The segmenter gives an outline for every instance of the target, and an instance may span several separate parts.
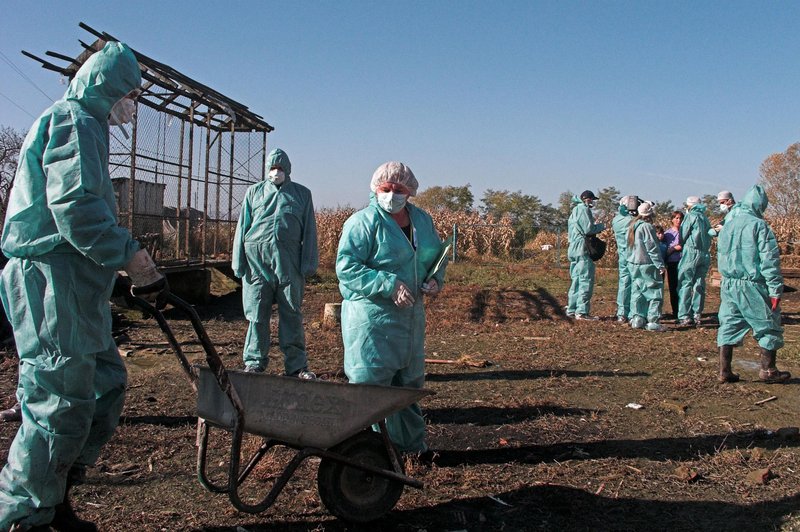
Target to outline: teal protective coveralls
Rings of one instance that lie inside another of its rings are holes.
[[[81,65],[62,99],[54,103],[34,122],[23,143],[2,236],[2,251],[11,259],[3,270],[0,297],[11,322],[20,359],[17,397],[22,407],[22,423],[9,450],[7,463],[0,474],[0,530],[8,530],[14,522],[26,527],[50,523],[54,514],[53,507],[64,500],[67,472],[75,465],[92,465],[115,430],[123,406],[127,375],[111,334],[111,315],[108,301],[114,284],[115,271],[124,267],[140,247],[127,231],[117,225],[114,193],[108,170],[108,115],[113,105],[141,84],[140,69],[132,51],[122,43],[111,42]]]
[[[411,204],[406,204],[412,225],[412,241],[408,239],[400,227],[387,212],[380,208],[373,193],[369,206],[353,214],[345,223],[338,248],[336,271],[342,296],[342,334],[344,346],[344,369],[350,382],[421,388],[424,384],[424,369],[425,311],[421,286],[443,247],[429,214]],[[425,452],[425,421],[417,403],[387,417],[387,429],[390,437],[401,452]],[[397,307],[391,298],[398,280],[406,283],[415,300],[413,306],[405,308]],[[444,273],[443,268],[434,277],[439,285],[443,287]]]
[[[771,310],[770,297],[782,297],[783,288],[778,245],[774,234],[762,216],[769,202],[762,186],[756,185],[750,189],[736,206],[735,215],[726,217],[726,223],[718,238],[718,268],[722,277],[720,294],[721,300],[718,315],[720,323],[717,338],[718,346],[737,345],[751,328],[754,337],[761,347],[768,350],[776,350],[784,345],[783,331],[779,309]]]
[[[628,232],[632,218],[629,211],[624,205],[620,205],[618,209],[618,214],[612,219],[612,227],[617,245],[618,261],[618,281],[617,304],[617,317],[630,318],[631,298],[631,281],[630,272],[627,266],[627,256],[628,252],[627,247]]]
[[[573,206],[568,222],[568,258],[570,262],[570,271],[571,283],[568,295],[567,315],[588,315],[590,311],[590,305],[595,279],[595,266],[588,254],[585,242],[585,237],[602,231],[605,226],[601,223],[596,224],[590,208],[578,197],[574,196],[572,200]]]
[[[637,220],[634,224],[634,240],[632,248],[628,250],[627,261],[631,276],[631,322],[632,326],[646,318],[649,329],[657,329],[659,324],[662,309],[664,284],[661,272],[665,267],[660,251],[659,242],[654,226],[650,223],[643,220]]]
[[[284,370],[288,376],[308,368],[301,306],[304,294],[305,278],[314,274],[318,265],[317,231],[311,192],[305,187],[290,180],[291,164],[287,155],[281,149],[273,149],[266,160],[266,167],[280,166],[287,177],[279,187],[267,179],[248,188],[243,202],[234,238],[232,257],[232,267],[235,275],[242,279],[242,294],[245,317],[250,321],[243,351],[245,366],[263,369],[267,366],[270,343],[270,320],[273,303],[277,303],[279,323],[279,345],[284,357]]]
[[[698,203],[688,211],[680,227],[680,234],[683,245],[681,258],[678,267],[679,307],[678,318],[682,320],[687,319],[698,319],[704,309],[706,276],[710,266],[710,250],[711,238],[709,234],[710,223],[705,214],[706,206]]]

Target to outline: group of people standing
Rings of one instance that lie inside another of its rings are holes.
[[[713,230],[705,213],[706,208],[697,196],[687,197],[685,212],[675,210],[671,215],[671,227],[666,231],[660,226],[655,224],[655,215],[653,202],[639,200],[639,196],[624,196],[620,202],[619,209],[612,223],[617,246],[620,281],[617,298],[617,320],[622,323],[630,322],[632,327],[662,332],[666,329],[661,325],[664,279],[668,279],[668,284],[672,315],[683,326],[700,325],[705,304],[705,280],[711,264],[710,249]],[[732,197],[729,192],[723,191],[719,195]],[[648,308],[644,313],[643,304]]]
[[[718,316],[719,382],[736,382],[740,377],[731,371],[733,348],[742,345],[743,338],[751,329],[761,351],[760,380],[770,383],[785,383],[792,376],[776,367],[776,350],[784,345],[779,305],[783,290],[779,251],[776,238],[763,216],[769,201],[761,185],[756,185],[747,192],[741,202],[737,204],[729,191],[721,191],[717,198],[724,219],[712,228],[700,198],[694,195],[687,198],[685,212],[673,211],[670,227],[666,232],[654,225],[655,217],[654,204],[633,195],[623,197],[612,223],[618,254],[617,322],[630,324],[632,328],[658,332],[668,331],[661,323],[665,276],[669,279],[669,293],[674,316],[682,326],[700,325],[705,304],[706,279],[711,263],[711,239],[717,237],[717,266],[722,278]],[[595,267],[590,257],[586,238],[604,231],[604,224],[595,222],[591,210],[597,198],[588,190],[572,200],[574,205],[568,223],[571,286],[568,295],[567,315],[577,320],[598,320],[589,313],[594,281]]]

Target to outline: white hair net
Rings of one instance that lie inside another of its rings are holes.
[[[384,183],[388,182],[402,184],[408,188],[411,196],[415,196],[418,188],[418,181],[409,167],[400,162],[390,161],[379,166],[373,174],[370,185],[372,192],[376,191],[377,187]]]
[[[653,204],[649,201],[645,201],[639,205],[637,211],[640,216],[645,217],[650,216],[654,214]]]
[[[697,196],[691,196],[687,197],[686,202],[685,202],[688,207],[691,207],[700,203],[701,199]]]
[[[627,195],[620,199],[620,205],[625,207],[629,212],[635,211],[640,203],[638,196],[634,195]]]
[[[733,200],[733,194],[729,191],[725,190],[718,192],[717,199],[718,201],[729,200]]]

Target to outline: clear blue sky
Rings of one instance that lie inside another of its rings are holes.
[[[369,177],[384,160],[402,160],[413,169],[422,186],[471,184],[477,201],[487,188],[521,190],[554,204],[560,192],[616,186],[623,193],[679,203],[688,195],[700,195],[726,188],[739,195],[757,180],[762,159],[800,140],[799,2],[682,1],[522,2],[437,1],[191,2],[40,2],[9,0],[4,2],[0,50],[53,100],[65,90],[58,77],[20,54],[21,48],[42,56],[46,49],[73,55],[80,50],[77,39],[92,40],[77,24],[85,22],[249,106],[276,127],[268,144],[285,149],[293,161],[293,178],[313,189],[316,206],[361,205],[367,201]],[[25,130],[50,101],[0,58],[0,124]]]

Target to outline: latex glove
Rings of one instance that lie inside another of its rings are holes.
[[[130,279],[132,286],[131,293],[135,296],[141,297],[150,303],[155,304],[158,308],[162,308],[166,304],[165,299],[169,292],[169,287],[165,276],[157,270],[155,264],[149,254],[146,250],[140,249],[134,256],[132,260],[125,266],[125,271]]]
[[[780,297],[770,297],[771,308],[772,312],[777,310],[780,303]]]
[[[430,296],[434,296],[440,292],[440,288],[436,279],[432,279],[423,283],[421,286],[421,291],[426,295]]]
[[[406,284],[398,280],[395,285],[394,291],[391,297],[396,306],[401,308],[413,306],[415,300],[411,292]]]
[[[714,226],[714,230],[718,233],[722,230],[724,226],[721,224],[716,224],[718,225]]]
[[[664,268],[660,268],[659,270],[659,274],[663,277],[665,275],[666,271],[666,269]]]

